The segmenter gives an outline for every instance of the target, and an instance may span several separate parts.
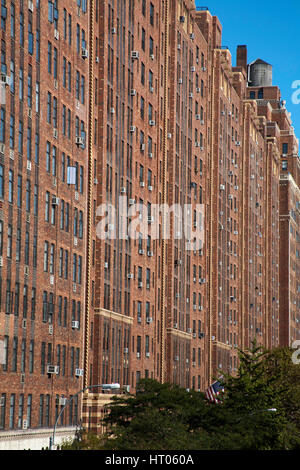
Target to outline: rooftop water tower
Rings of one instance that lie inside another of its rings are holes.
[[[257,59],[257,60],[249,64],[248,69],[248,78],[249,86],[256,87],[265,87],[272,86],[272,66],[261,59]]]

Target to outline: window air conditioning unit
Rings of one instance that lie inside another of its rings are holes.
[[[129,273],[127,276],[128,279],[133,279],[134,277],[133,273]]]
[[[137,352],[137,358],[140,358],[140,352]]]
[[[47,374],[58,374],[59,372],[59,366],[49,365],[47,365]]]
[[[206,67],[203,67],[200,69],[204,72],[206,72]]]
[[[72,324],[72,329],[79,329],[79,321],[74,321],[73,319]]]
[[[143,287],[143,282],[139,281],[138,283],[138,287],[141,288]]]
[[[53,325],[49,325],[49,329],[48,330],[50,335],[53,335]]]
[[[3,267],[3,258],[4,257],[0,256],[0,267]]]
[[[131,59],[139,59],[139,52],[137,51],[131,51]]]
[[[136,90],[135,89],[131,89],[130,94],[132,96],[136,96]]]
[[[1,143],[0,146],[0,153],[3,154],[4,154],[5,148],[5,144]]]
[[[143,142],[140,146],[140,149],[142,152],[145,151],[145,145]]]
[[[195,39],[195,34],[193,33],[190,34],[190,39],[193,40]]]
[[[200,114],[196,114],[195,117],[196,120],[200,120]]]
[[[67,403],[67,398],[65,397],[59,397],[58,402],[59,405],[61,406],[65,406]]]
[[[82,57],[83,59],[87,59],[88,57],[88,50],[86,48],[82,48]]]
[[[190,70],[191,72],[195,72],[196,70],[195,66],[192,66]]]
[[[146,357],[149,358],[150,356],[150,352],[146,352]]]
[[[183,82],[182,78],[179,78],[178,83],[180,84],[184,83]]]
[[[154,254],[153,251],[147,251],[147,256],[149,257],[153,257]]]
[[[128,348],[124,348],[124,354],[128,354],[129,350]]]
[[[225,185],[220,185],[220,190],[224,191],[225,189]]]
[[[130,126],[130,132],[133,133],[135,132],[136,128],[135,126]]]
[[[78,377],[82,377],[83,375],[83,369],[75,369],[75,376]]]
[[[149,185],[148,188],[148,189],[150,192],[153,191],[153,186]]]
[[[5,86],[9,86],[10,84],[10,76],[7,75],[3,73],[1,73],[0,77],[1,77],[0,79],[1,83],[5,85]]]
[[[96,59],[96,63],[99,63],[100,61],[98,56],[97,55],[95,61]]]
[[[120,192],[123,194],[126,194],[126,187],[122,187]]]
[[[150,54],[151,61],[152,59],[153,61],[155,57],[154,54]]]
[[[28,3],[28,8],[32,13],[34,9],[33,1],[29,0]]]
[[[82,137],[76,136],[76,140],[75,141],[76,145],[77,145],[79,146],[84,144],[84,139]]]
[[[197,93],[200,93],[201,91],[200,87],[197,87],[196,90]]]
[[[193,98],[193,93],[191,91],[189,94],[189,98]]]
[[[236,143],[236,146],[241,146],[241,144],[238,140]]]
[[[54,197],[53,195],[52,200],[52,206],[58,206],[59,204],[60,199],[58,197]]]
[[[153,322],[153,321],[152,317],[147,317],[146,320],[147,323],[149,324]]]
[[[108,269],[109,265],[109,263],[108,262],[104,262],[104,268],[107,269]]]
[[[150,126],[155,126],[155,121],[154,120],[150,120],[149,123]]]
[[[112,28],[111,30],[111,34],[116,34],[117,32],[116,28]]]
[[[28,160],[27,163],[27,170],[30,171],[31,171],[31,166],[32,168],[31,161]]]

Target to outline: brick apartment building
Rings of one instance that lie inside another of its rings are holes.
[[[2,364],[0,368],[0,446],[33,445],[33,438],[47,444],[59,412],[67,405],[58,422],[57,435],[71,435],[79,421],[91,429],[99,430],[103,404],[112,396],[95,389],[80,391],[94,385],[115,383],[132,392],[141,377],[176,383],[188,389],[205,390],[221,369],[234,373],[239,363],[236,348],[247,348],[254,337],[269,348],[299,339],[299,169],[298,144],[278,88],[272,85],[272,67],[260,60],[248,66],[246,46],[238,46],[236,67],[232,65],[231,52],[222,46],[222,25],[207,9],[195,9],[194,1],[120,0],[36,1],[1,2],[1,78],[5,95],[1,109],[0,131],[1,265],[0,269],[1,293],[0,333]],[[178,214],[168,219],[156,206],[188,208],[185,225]],[[191,247],[196,231],[204,227],[203,246]],[[135,229],[135,237],[127,231],[127,225]]]

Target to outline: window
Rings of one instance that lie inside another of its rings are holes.
[[[40,30],[37,29],[36,32],[36,59],[38,63],[40,60]]]
[[[8,225],[8,231],[7,248],[7,257],[10,258],[12,257],[12,225]]]
[[[26,353],[26,340],[27,339],[23,338],[21,344],[21,373],[24,373],[25,371],[26,361],[25,363]]]
[[[17,281],[15,284],[15,288],[14,305],[14,313],[17,317],[19,315],[19,311],[20,289],[20,285]]]
[[[25,257],[24,261],[27,266],[29,263],[29,233],[30,232],[26,231],[25,236],[25,250],[24,259]]]
[[[28,80],[27,82],[28,86],[27,89],[28,87],[27,95],[28,93],[27,99],[28,107],[31,108],[32,106],[32,68],[33,67],[29,66],[28,71]]]
[[[142,28],[141,41],[141,46],[143,51],[145,51],[145,30],[146,29]]]
[[[12,371],[15,372],[17,371],[17,367],[18,345],[18,337],[15,336],[13,339],[12,354]]]
[[[17,188],[17,205],[20,209],[22,206],[22,176],[20,175],[18,175]]]
[[[23,70],[24,69],[20,68],[19,73],[19,98],[22,102],[24,95],[24,81]]]
[[[258,99],[263,99],[264,97],[264,90],[262,89],[261,88],[258,92]]]
[[[149,39],[149,55],[152,56],[153,56],[154,52],[154,44],[153,39],[151,36]]]
[[[51,107],[52,97],[50,92],[48,92],[47,97],[47,121],[50,125],[51,123]]]
[[[12,203],[13,201],[13,192],[14,178],[14,174],[12,170],[9,170],[9,178],[8,185],[9,183],[8,192],[8,202]]]
[[[35,112],[38,113],[40,112],[40,85],[38,81],[35,85]]]
[[[26,211],[29,212],[30,212],[30,207],[31,191],[31,184],[30,180],[27,180],[26,183]]]
[[[9,418],[9,428],[12,429],[14,428],[14,423],[15,405],[15,394],[11,394],[10,401]]]
[[[283,143],[282,146],[282,153],[283,155],[287,155],[288,153],[288,143]]]
[[[141,82],[143,86],[145,83],[145,67],[144,63],[141,63]]]
[[[54,47],[53,54],[53,73],[54,79],[57,79],[57,75],[58,67],[57,69],[58,53],[57,48]]]
[[[140,106],[140,114],[142,119],[144,119],[144,114],[145,102],[143,97],[141,97]]]
[[[0,140],[3,144],[5,141],[5,110],[2,106],[1,108],[0,119]]]
[[[14,3],[11,3],[11,37],[14,38],[15,36],[15,7]]]
[[[23,122],[21,121],[19,121],[19,131],[18,146],[18,150],[21,155],[23,152]]]
[[[35,163],[38,164],[39,162],[39,135],[37,132],[35,135]]]
[[[32,32],[32,23],[29,18],[28,23],[28,51],[30,55],[33,55],[34,41],[34,36]]]
[[[20,262],[21,256],[21,229],[19,228],[17,228],[17,232],[16,247],[16,261],[19,262]]]
[[[50,202],[50,193],[48,192],[46,192],[46,196],[45,211],[45,221],[48,222],[49,222],[49,218]]]
[[[150,23],[153,27],[154,23],[154,6],[151,2],[150,4]]]

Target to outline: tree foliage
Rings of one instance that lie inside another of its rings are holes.
[[[267,450],[300,449],[300,368],[291,361],[292,352],[288,349],[279,349],[272,351],[266,351],[254,342],[250,350],[239,352],[240,360],[237,376],[224,375],[222,379],[225,390],[218,405],[207,401],[203,393],[185,390],[174,384],[161,384],[154,380],[144,379],[137,385],[136,395],[116,395],[109,407],[109,412],[103,422],[108,430],[104,436],[98,437],[85,434],[64,448],[116,450]]]

